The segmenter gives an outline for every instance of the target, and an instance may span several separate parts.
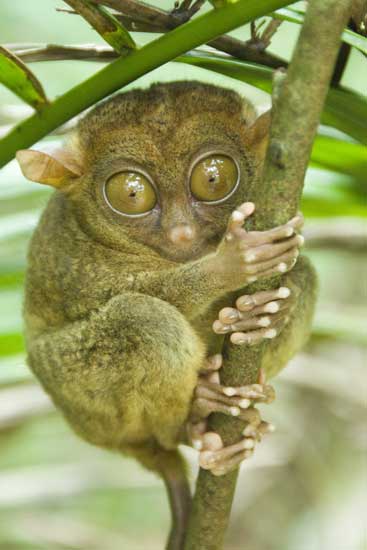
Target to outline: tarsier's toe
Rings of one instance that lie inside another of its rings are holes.
[[[244,437],[238,443],[225,447],[220,436],[214,432],[207,432],[202,438],[202,443],[199,458],[199,464],[203,469],[210,470],[213,475],[218,476],[224,475],[238,468],[241,462],[252,456],[257,443],[267,433],[274,431],[274,427],[266,422],[262,422],[256,427],[249,424],[245,429],[243,433]]]

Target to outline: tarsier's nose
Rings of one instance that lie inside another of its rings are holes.
[[[176,245],[181,245],[188,244],[194,240],[195,236],[195,229],[191,225],[187,224],[180,224],[171,228],[168,232],[168,237],[171,242]]]

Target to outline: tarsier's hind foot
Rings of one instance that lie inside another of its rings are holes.
[[[193,445],[200,453],[199,462],[201,467],[209,470],[215,475],[222,475],[238,467],[241,462],[252,455],[257,442],[261,440],[263,435],[274,430],[273,426],[262,420],[259,411],[251,405],[255,403],[269,403],[274,400],[275,394],[273,388],[265,383],[264,373],[261,371],[259,378],[259,383],[240,387],[228,387],[220,384],[218,371],[223,363],[220,354],[209,358],[199,378],[192,407],[191,419],[188,425],[189,437]],[[243,432],[243,439],[239,442],[225,448],[220,435],[207,430],[206,418],[213,412],[219,412],[243,419],[247,424]]]
[[[286,287],[281,287],[275,290],[263,291],[257,292],[251,295],[244,295],[238,298],[236,302],[236,307],[225,307],[219,313],[218,318],[213,325],[213,330],[218,334],[230,334],[230,339],[233,344],[244,344],[251,345],[259,343],[262,339],[272,339],[279,335],[288,322],[291,314],[296,306],[298,297],[297,290]]]

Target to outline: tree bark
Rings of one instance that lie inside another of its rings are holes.
[[[353,0],[310,0],[304,23],[285,79],[278,79],[273,96],[273,109],[269,143],[261,179],[258,183],[256,195],[251,198],[257,206],[256,215],[251,227],[261,231],[286,222],[297,210],[302,191],[304,178],[320,116],[328,89],[340,43],[340,35],[350,16]],[[200,469],[186,541],[185,550],[221,550],[229,518],[238,471],[217,478],[207,471]],[[224,366],[221,372],[221,383],[232,386],[256,383],[261,363],[264,345],[248,348],[244,361],[242,352],[240,363],[238,349],[230,344],[227,337],[223,345]],[[244,424],[237,419],[215,414],[210,419],[210,428],[220,434],[226,446],[240,440]],[[252,284],[251,293],[277,284],[274,279],[269,284]]]

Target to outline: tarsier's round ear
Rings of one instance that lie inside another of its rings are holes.
[[[73,157],[71,152],[63,149],[59,149],[49,153],[33,150],[19,150],[16,154],[16,158],[23,174],[26,178],[32,181],[53,186],[55,188],[67,191],[71,187],[74,180],[82,175],[83,171],[79,163]]]
[[[270,125],[271,121],[271,110],[268,110],[257,118],[245,131],[245,139],[247,147],[256,154],[259,158],[264,158],[266,150],[269,136]]]

